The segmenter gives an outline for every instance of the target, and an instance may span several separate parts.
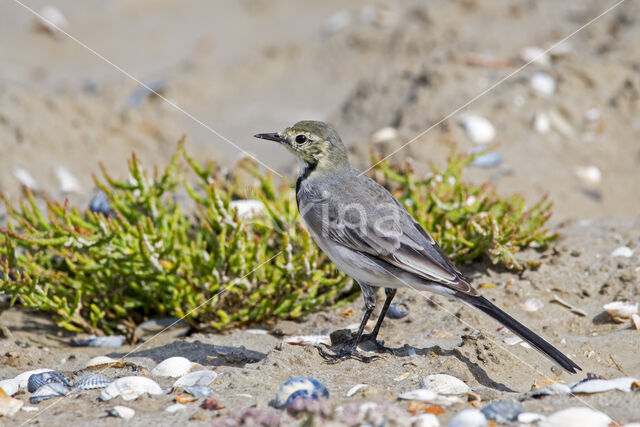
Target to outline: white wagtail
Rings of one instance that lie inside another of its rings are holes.
[[[320,351],[331,362],[352,358],[367,362],[377,358],[361,355],[357,349],[359,342],[370,340],[379,347],[376,338],[386,313],[399,287],[409,287],[419,290],[426,290],[448,297],[454,297],[492,317],[570,373],[574,373],[581,368],[553,346],[482,296],[468,282],[431,236],[384,187],[351,166],[346,149],[336,131],[329,125],[316,121],[301,121],[281,132],[258,134],[254,137],[275,141],[289,149],[300,161],[300,169],[296,184],[296,197],[299,211],[307,228],[314,240],[339,269],[358,282],[362,290],[366,310],[355,339],[335,355]],[[363,331],[376,304],[376,294],[373,287],[385,288],[386,300],[372,333],[363,336]]]

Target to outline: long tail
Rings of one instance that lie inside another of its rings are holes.
[[[573,374],[582,369],[565,355],[542,338],[512,317],[500,309],[488,300],[482,296],[471,296],[464,294],[458,296],[469,305],[486,314],[506,327],[515,334],[527,342],[537,350],[569,372]]]

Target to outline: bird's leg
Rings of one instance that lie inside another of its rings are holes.
[[[385,288],[385,292],[386,298],[380,314],[375,325],[373,330],[370,334],[366,334],[362,337],[362,341],[373,341],[380,351],[387,351],[388,349],[382,345],[379,344],[377,340],[377,336],[381,327],[382,323],[391,304],[396,294],[397,289],[393,288]]]

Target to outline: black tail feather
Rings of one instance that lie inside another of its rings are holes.
[[[574,374],[578,371],[575,370],[582,370],[579,366],[557,349],[542,338],[485,298],[481,296],[477,296],[461,295],[461,299],[470,305],[486,314],[506,327],[512,332],[517,335],[537,350],[559,365],[567,371]]]

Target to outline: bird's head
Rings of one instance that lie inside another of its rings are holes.
[[[307,165],[313,165],[314,168],[329,169],[349,166],[347,152],[339,136],[333,127],[323,122],[317,121],[300,121],[280,132],[256,134],[254,137],[269,140],[276,141],[291,151],[296,157]]]

